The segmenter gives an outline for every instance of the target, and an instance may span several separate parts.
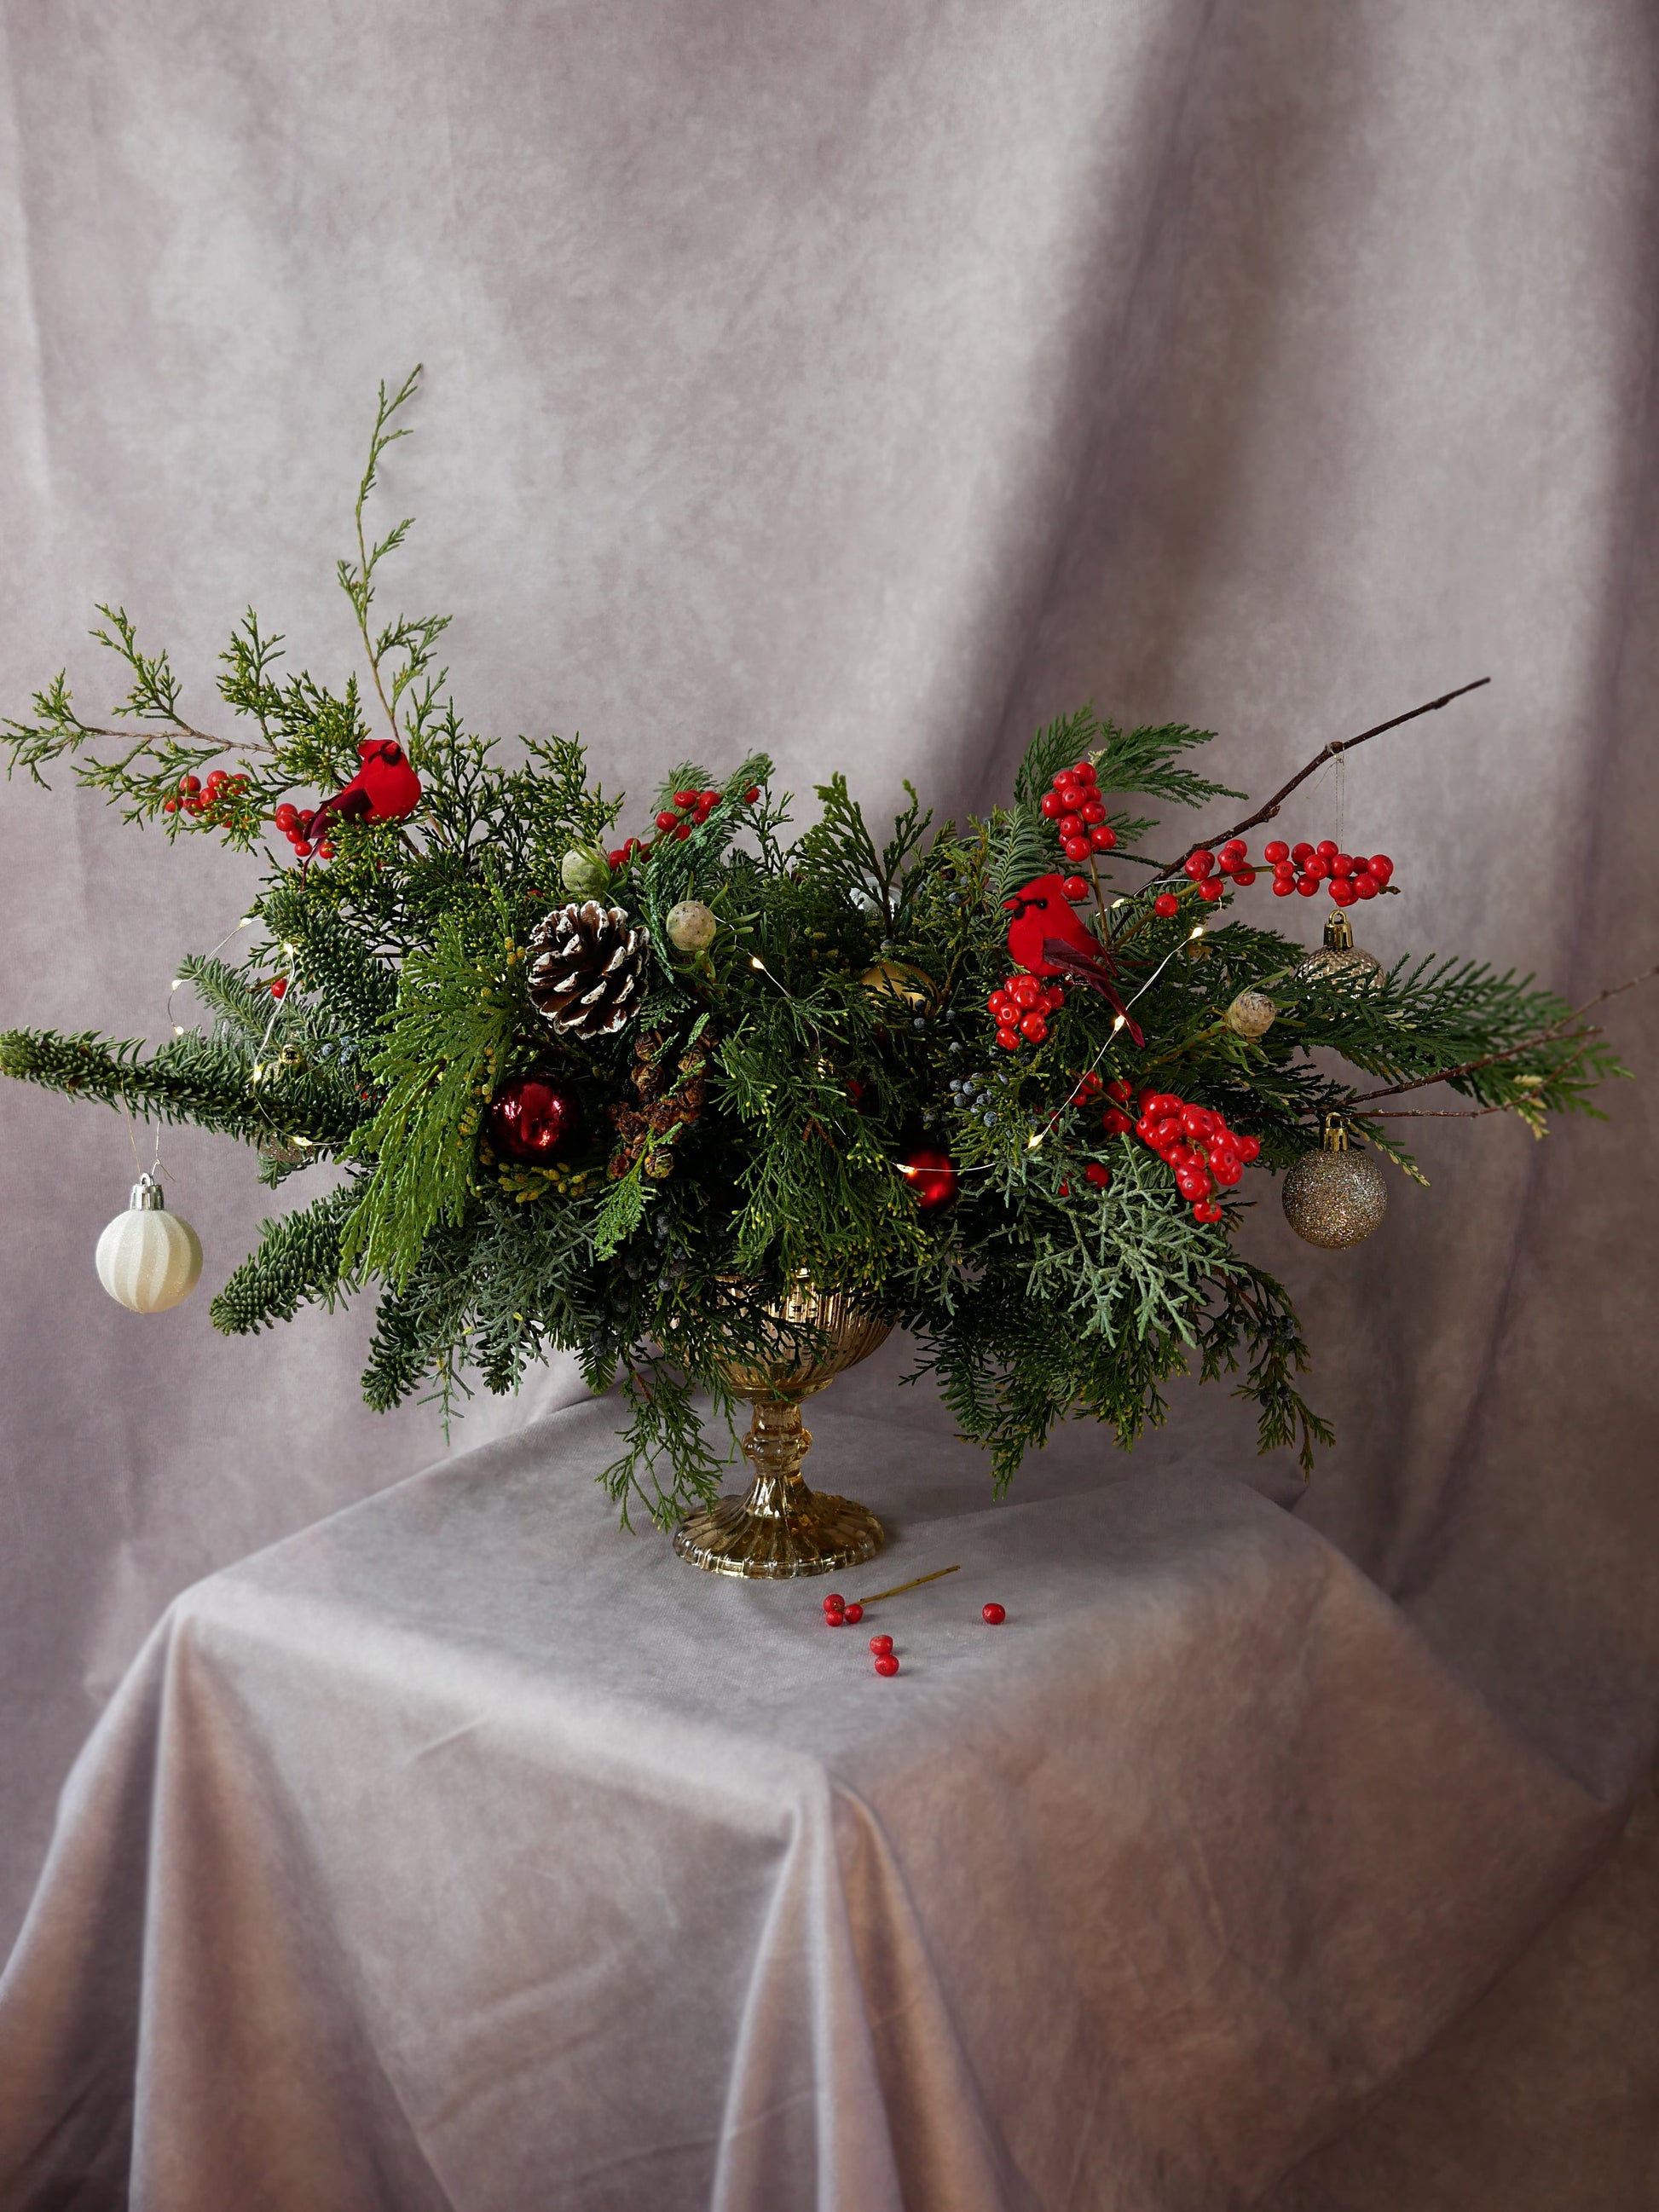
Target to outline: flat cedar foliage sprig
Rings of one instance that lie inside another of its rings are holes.
[[[419,372],[380,397],[341,581],[362,665],[331,686],[284,667],[281,639],[246,612],[220,661],[221,732],[194,721],[166,653],[149,653],[125,609],[106,606],[93,636],[122,664],[123,697],[105,721],[83,720],[62,673],[4,731],[12,770],[61,768],[175,843],[212,836],[269,861],[234,962],[191,955],[173,970],[198,997],[202,1019],[155,1049],[84,1033],[14,1030],[0,1036],[0,1071],[153,1119],[194,1121],[258,1146],[269,1184],[319,1170],[325,1188],[273,1219],[212,1303],[217,1327],[240,1334],[362,1294],[375,1298],[363,1393],[377,1408],[434,1388],[447,1405],[478,1381],[503,1392],[554,1348],[574,1352],[596,1390],[620,1385],[629,1424],[605,1483],[620,1504],[669,1522],[721,1480],[698,1403],[732,1411],[721,1363],[778,1346],[767,1304],[803,1277],[909,1329],[963,1434],[985,1446],[999,1487],[1060,1419],[1092,1414],[1127,1446],[1161,1416],[1172,1377],[1225,1377],[1256,1407],[1262,1449],[1291,1448],[1306,1469],[1329,1431],[1297,1389],[1309,1352],[1285,1288],[1239,1251],[1249,1177],[1200,1223],[1146,1146],[1102,1124],[1100,1083],[1175,1092],[1256,1138],[1268,1174],[1317,1145],[1327,1115],[1414,1175],[1376,1101],[1443,1078],[1479,1112],[1512,1110],[1538,1133],[1621,1069],[1598,1031],[1528,979],[1453,957],[1405,958],[1367,988],[1305,969],[1305,947],[1218,902],[1145,849],[1164,813],[1238,797],[1192,765],[1210,736],[1181,724],[1122,730],[1085,708],[1036,732],[1005,805],[960,823],[934,822],[914,793],[888,831],[874,829],[839,774],[802,830],[758,752],[718,774],[677,763],[650,808],[685,827],[607,849],[623,806],[596,785],[579,740],[520,738],[509,753],[465,727],[435,657],[447,617],[379,617],[380,572],[410,525],[374,537],[368,511]],[[999,1049],[986,1003],[1011,972],[1006,897],[1061,866],[1041,804],[1059,769],[1089,763],[1118,842],[1090,865],[1091,927],[1145,1045],[1099,994],[1073,988],[1030,1048]],[[585,1043],[542,1018],[526,986],[532,931],[573,892],[597,892],[650,933],[644,1003],[618,1034]],[[361,745],[391,734],[422,780],[419,806],[403,821],[334,820],[331,858],[278,861],[267,839],[277,805],[313,805],[356,773]],[[491,1144],[491,1103],[528,1073],[551,1075],[582,1103],[582,1135],[555,1167],[514,1164]],[[701,1103],[647,1153],[624,1149],[611,1121],[643,1065],[700,1070]],[[960,1180],[953,1205],[921,1209],[905,1163],[920,1146],[949,1152]],[[670,912],[695,899],[719,925],[707,951],[676,950]],[[1223,1018],[1245,988],[1269,993],[1278,1018],[1249,1041]]]

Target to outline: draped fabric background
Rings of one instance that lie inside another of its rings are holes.
[[[666,759],[768,744],[798,792],[840,765],[878,805],[910,775],[945,811],[991,797],[1036,720],[1089,696],[1117,719],[1183,719],[1221,731],[1230,780],[1265,791],[1316,748],[1479,673],[1492,688],[1353,757],[1346,797],[1352,837],[1395,855],[1404,897],[1364,915],[1371,947],[1491,952],[1581,998],[1659,957],[1644,872],[1659,812],[1655,728],[1655,17],[1638,0],[1360,0],[1340,9],[1273,0],[934,0],[930,3],[421,0],[404,9],[8,0],[0,22],[0,708],[13,714],[64,659],[88,716],[117,694],[86,633],[94,599],[125,605],[211,727],[214,654],[249,599],[320,676],[352,665],[349,611],[332,584],[377,379],[427,362],[417,433],[387,467],[387,511],[421,518],[392,595],[456,610],[448,658],[464,708],[487,732],[580,728],[610,783],[641,789]],[[1653,1001],[1631,995],[1610,1020],[1640,1080],[1613,1098],[1613,1121],[1534,1143],[1505,1121],[1421,1126],[1431,1193],[1399,1185],[1385,1231],[1351,1256],[1312,1254],[1263,1206],[1253,1243],[1300,1292],[1340,1440],[1304,1498],[1218,1393],[1184,1395],[1142,1467],[1207,1462],[1267,1486],[1352,1554],[1547,1755],[1609,1803],[1636,1794],[1659,1735],[1654,1425]],[[166,1599],[204,1572],[410,1471],[444,1447],[429,1409],[376,1421],[355,1401],[363,1327],[313,1317],[253,1344],[216,1340],[206,1304],[270,1206],[242,1152],[190,1132],[167,1137],[167,1189],[208,1247],[205,1291],[173,1315],[141,1322],[104,1298],[90,1249],[133,1176],[120,1121],[8,1086],[4,1114],[3,1763],[0,1765],[0,1942],[21,1917],[72,1753]],[[1641,2203],[1659,2092],[1654,1936],[1637,1832],[1532,1954],[1364,2130],[1299,2177],[1296,2209],[1534,2203]],[[92,797],[12,784],[0,805],[0,1018],[160,1036],[172,960],[233,927],[252,879],[222,854],[125,831]],[[469,1413],[458,1447],[518,1425],[523,1403]],[[556,1370],[529,1396],[546,1407],[580,1389]]]

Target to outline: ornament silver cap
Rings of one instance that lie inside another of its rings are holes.
[[[131,1211],[165,1210],[164,1191],[152,1174],[146,1170],[131,1188],[130,1206]]]

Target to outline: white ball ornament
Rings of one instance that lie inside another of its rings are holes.
[[[719,927],[718,918],[707,905],[697,900],[678,902],[670,911],[665,921],[670,939],[680,951],[703,952],[712,943]]]
[[[110,1296],[129,1310],[141,1313],[161,1312],[179,1304],[194,1289],[202,1272],[203,1253],[198,1235],[189,1224],[165,1209],[162,1189],[147,1172],[132,1188],[130,1208],[107,1224],[98,1242],[94,1261],[101,1284]]]

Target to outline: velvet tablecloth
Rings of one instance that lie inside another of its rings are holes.
[[[70,1779],[44,1880],[0,1991],[0,2200],[13,2212],[128,2203],[145,2212],[651,2210],[991,2212],[991,2208],[1212,2208],[1254,2202],[1490,1981],[1605,1840],[1608,1814],[1436,1658],[1402,1615],[1328,1542],[1262,1496],[1218,1475],[1126,1474],[1093,1432],[1069,1431],[994,1505],[978,1462],[949,1441],[834,1403],[817,1411],[813,1474],[883,1512],[893,1540],[871,1568],[836,1579],[849,1595],[959,1562],[962,1571],[875,1608],[866,1629],[826,1631],[819,1583],[736,1584],[685,1568],[659,1535],[624,1536],[586,1480],[611,1452],[612,1407],[586,1404],[406,1482],[187,1590],[151,1636]],[[878,1679],[865,1645],[878,1625],[896,1635],[902,1672]]]

